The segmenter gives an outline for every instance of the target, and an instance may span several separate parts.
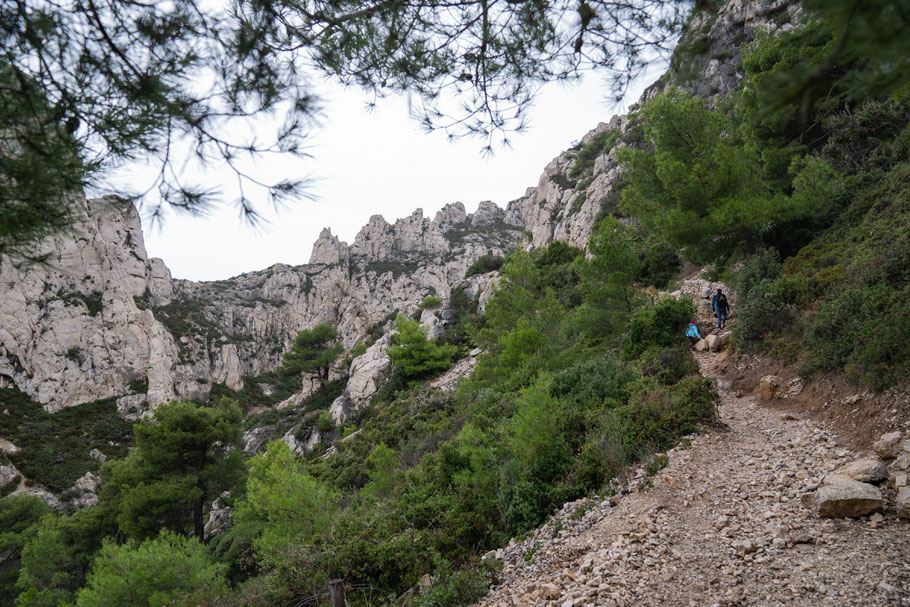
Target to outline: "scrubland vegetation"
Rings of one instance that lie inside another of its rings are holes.
[[[500,285],[482,315],[460,290],[451,294],[454,319],[443,338],[431,341],[415,322],[400,316],[390,352],[398,370],[361,418],[348,427],[332,456],[298,458],[279,440],[248,461],[235,450],[242,419],[236,402],[171,403],[135,427],[136,449],[102,466],[100,503],[73,513],[49,513],[35,498],[16,496],[0,499],[0,549],[11,555],[0,564],[3,605],[119,605],[128,586],[131,604],[282,605],[324,592],[328,580],[337,577],[377,589],[371,597],[400,597],[428,572],[435,577],[431,588],[402,600],[410,605],[463,605],[478,599],[497,572],[479,556],[540,524],[561,503],[604,490],[629,465],[668,447],[713,418],[717,396],[712,381],[699,376],[682,335],[693,302],[652,295],[677,273],[682,259],[711,266],[715,276],[732,280],[739,291],[732,324],[737,349],[760,350],[799,365],[804,374],[835,370],[874,389],[889,387],[910,375],[910,131],[907,99],[860,96],[841,79],[860,61],[822,62],[836,38],[817,24],[798,34],[760,38],[743,52],[744,87],[710,103],[671,88],[643,107],[626,132],[597,139],[597,150],[619,137],[626,174],[620,205],[604,214],[590,242],[589,257],[563,243],[474,264],[468,275],[501,269]],[[429,388],[424,381],[476,346],[482,349],[473,375],[453,394]],[[770,96],[776,82],[792,70],[814,70],[820,82],[799,100],[776,103]],[[234,508],[231,526],[203,543],[199,533],[199,511],[217,497]],[[318,351],[284,362],[328,374]],[[579,154],[577,178],[590,171],[596,153]]]

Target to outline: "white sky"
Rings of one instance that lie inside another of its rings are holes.
[[[326,110],[322,124],[312,135],[309,160],[268,158],[252,170],[266,182],[287,177],[312,176],[319,181],[309,190],[318,197],[315,202],[303,199],[274,214],[263,196],[257,205],[271,222],[262,229],[254,230],[238,218],[237,209],[227,203],[205,218],[190,218],[169,214],[161,226],[143,226],[148,255],[163,258],[175,278],[212,281],[267,267],[278,262],[294,265],[308,263],[312,245],[323,227],[330,227],[333,233],[349,244],[371,215],[380,214],[391,223],[421,207],[430,219],[443,205],[460,200],[471,213],[481,200],[490,200],[503,207],[535,184],[550,161],[602,121],[627,108],[609,107],[607,89],[594,73],[582,82],[567,86],[555,83],[545,87],[530,112],[531,126],[524,134],[512,134],[512,149],[500,149],[491,157],[482,157],[480,139],[448,140],[443,133],[424,133],[409,116],[406,97],[387,97],[370,113],[365,110],[366,97],[357,90],[328,85],[320,88]],[[234,199],[235,176],[227,169],[208,171],[202,182],[222,189],[226,202]],[[658,65],[627,96],[625,104],[635,102],[645,86],[664,70]]]

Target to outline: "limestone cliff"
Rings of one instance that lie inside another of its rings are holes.
[[[577,145],[561,154],[547,165],[536,187],[529,188],[524,196],[508,205],[505,222],[523,227],[531,233],[533,247],[544,246],[554,240],[561,240],[585,249],[598,214],[613,211],[617,203],[620,172],[616,160],[616,150],[627,144],[630,117],[638,107],[633,106],[630,115],[613,116],[607,123],[601,123],[582,138]],[[705,97],[723,94],[740,83],[743,77],[739,50],[742,45],[752,40],[760,28],[772,33],[792,29],[798,7],[796,0],[730,0],[716,9],[706,2],[693,14],[671,63],[671,69],[644,93],[643,99],[649,99],[668,86],[673,85]],[[576,166],[582,153],[593,154],[593,162],[583,166]]]
[[[415,316],[418,303],[428,294],[448,295],[452,288],[464,282],[465,269],[483,254],[503,255],[515,247],[522,230],[504,223],[504,210],[485,202],[475,214],[467,214],[461,202],[446,206],[432,222],[419,210],[391,225],[377,214],[357,235],[352,245],[346,245],[325,229],[313,247],[311,263],[295,267],[280,264],[223,281],[205,282],[173,280],[161,260],[147,258],[138,215],[131,204],[112,198],[80,202],[80,220],[73,233],[46,241],[44,263],[18,264],[6,258],[0,266],[0,283],[5,287],[0,303],[0,378],[12,382],[50,410],[116,396],[122,414],[132,416],[173,397],[206,398],[214,383],[240,390],[245,379],[275,368],[298,330],[326,321],[338,327],[346,347],[364,339],[374,324],[383,323],[400,311]],[[466,285],[474,294],[490,282],[478,276]]]
[[[347,348],[364,339],[374,325],[382,325],[399,311],[417,317],[419,302],[430,293],[447,298],[453,288],[463,284],[466,268],[484,254],[503,255],[520,244],[539,247],[557,239],[585,248],[598,215],[615,209],[620,181],[616,150],[627,144],[635,117],[617,116],[599,125],[546,166],[537,186],[503,210],[486,201],[471,215],[461,203],[449,204],[431,220],[419,210],[391,224],[376,214],[348,245],[325,228],[313,246],[310,263],[294,267],[281,264],[226,280],[210,282],[173,281],[163,263],[146,255],[137,213],[132,206],[112,198],[77,202],[82,217],[74,232],[45,242],[46,262],[27,265],[3,259],[0,268],[0,385],[12,382],[50,410],[115,396],[122,415],[133,416],[172,397],[205,398],[215,383],[239,390],[247,379],[275,368],[296,332],[325,321],[337,326]],[[708,96],[725,92],[742,79],[738,49],[760,26],[773,30],[788,27],[797,4],[791,0],[729,1],[716,10],[704,4],[691,20],[671,70],[645,94],[646,99],[671,83]],[[489,297],[495,277],[475,276],[463,286],[482,303]],[[424,312],[422,319],[439,332],[445,315]],[[371,363],[356,368],[373,368],[381,353],[372,351]],[[335,407],[338,418],[344,415],[343,402]]]

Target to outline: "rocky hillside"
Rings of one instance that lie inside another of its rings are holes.
[[[420,210],[391,224],[376,214],[348,246],[325,229],[313,247],[310,263],[295,267],[280,264],[227,280],[208,282],[173,280],[161,260],[147,258],[136,209],[112,198],[79,202],[83,217],[73,234],[47,241],[45,263],[21,265],[5,258],[0,266],[0,281],[6,287],[0,300],[0,383],[13,383],[50,411],[116,396],[120,413],[130,417],[173,397],[205,399],[216,383],[238,391],[247,379],[275,368],[296,332],[324,321],[337,326],[347,348],[353,346],[400,311],[417,316],[419,301],[428,294],[445,298],[462,282],[468,295],[482,303],[490,293],[495,274],[479,275],[465,282],[465,270],[482,255],[503,255],[523,243],[537,248],[557,239],[585,248],[597,216],[614,209],[620,176],[614,152],[630,138],[629,116],[617,116],[597,127],[547,165],[537,186],[503,210],[486,201],[471,215],[460,202],[448,205],[431,220]],[[737,48],[761,26],[774,30],[787,26],[795,4],[787,0],[746,3],[736,0],[695,15],[681,46],[702,52],[697,64],[680,65],[695,54],[678,52],[674,69],[656,87],[672,82],[706,94],[723,93],[741,80]],[[438,333],[447,318],[445,308],[439,313],[424,311],[420,319]],[[695,81],[685,75],[698,72]]]
[[[297,331],[325,321],[336,326],[348,348],[365,338],[373,324],[383,324],[398,312],[416,314],[418,303],[429,294],[447,295],[454,286],[462,284],[467,267],[483,255],[503,255],[514,248],[522,236],[521,228],[505,223],[503,210],[487,201],[469,215],[461,203],[449,204],[431,221],[419,210],[391,225],[376,214],[348,246],[325,229],[314,245],[310,263],[295,268],[281,264],[223,281],[205,282],[174,280],[161,260],[147,258],[137,213],[130,204],[107,198],[81,202],[84,216],[74,235],[47,242],[47,257],[42,264],[17,265],[6,259],[0,269],[0,281],[9,288],[0,302],[0,376],[52,410],[116,396],[122,413],[129,415],[174,397],[206,399],[213,383],[240,390],[244,379],[274,368]],[[465,283],[471,297],[489,296],[491,277],[477,276]],[[425,313],[422,321],[439,326],[445,313]]]
[[[720,378],[719,424],[705,435],[689,437],[685,444],[633,472],[626,481],[616,483],[616,496],[587,498],[568,504],[534,532],[488,555],[504,562],[501,585],[494,587],[481,606],[556,605],[564,607],[599,604],[618,605],[905,605],[910,595],[910,571],[904,561],[910,546],[902,518],[910,515],[910,497],[906,470],[910,465],[910,443],[898,432],[885,434],[870,453],[857,453],[840,446],[838,436],[781,399],[767,399],[758,388],[748,395],[732,389],[732,379],[723,374],[728,352],[698,354],[703,373]],[[769,409],[770,400],[784,411]]]

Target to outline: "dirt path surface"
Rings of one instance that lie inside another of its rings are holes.
[[[885,514],[857,519],[820,519],[801,503],[802,496],[814,490],[826,474],[862,456],[837,446],[833,435],[810,421],[757,405],[751,394],[740,398],[722,388],[719,426],[691,439],[691,445],[670,451],[668,466],[650,478],[641,469],[630,482],[627,494],[614,498],[583,500],[566,506],[531,536],[495,553],[505,564],[500,585],[493,587],[481,606],[542,605],[573,607],[584,605],[621,606],[833,605],[842,606],[910,605],[910,521],[900,519],[888,505],[894,493],[882,486],[886,501]],[[703,369],[711,369],[711,353],[699,355]]]

